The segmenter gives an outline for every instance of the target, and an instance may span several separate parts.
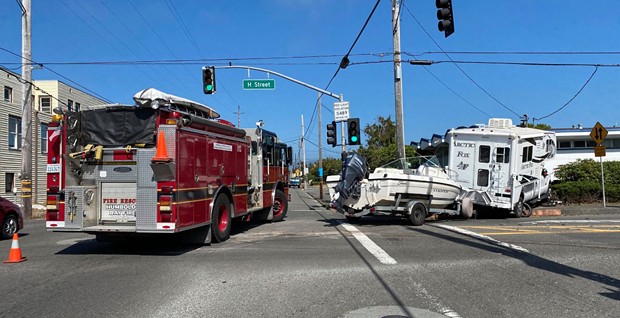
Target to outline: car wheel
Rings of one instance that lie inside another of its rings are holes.
[[[1,234],[3,239],[8,239],[12,238],[13,234],[17,232],[18,228],[18,221],[16,216],[12,214],[8,214],[4,219],[2,223],[2,232]]]

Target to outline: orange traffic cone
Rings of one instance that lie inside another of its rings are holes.
[[[22,262],[26,260],[26,257],[22,257],[21,250],[19,246],[18,239],[18,234],[14,232],[13,236],[11,248],[8,260],[3,261],[3,263],[17,263]]]
[[[163,131],[160,131],[157,139],[156,154],[152,159],[153,162],[170,162],[173,160],[168,155],[167,151],[165,138],[164,133]]]

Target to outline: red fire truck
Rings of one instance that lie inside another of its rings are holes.
[[[261,120],[253,129],[239,129],[227,121],[219,119],[219,114],[207,106],[150,88],[134,95],[135,105],[122,105],[118,104],[89,107],[80,111],[60,110],[49,127],[48,139],[46,228],[50,231],[81,232],[95,234],[98,241],[106,241],[128,236],[183,232],[194,240],[206,243],[225,241],[229,236],[233,219],[240,218],[248,221],[251,217],[280,222],[286,215],[288,207],[288,167],[291,163],[292,149],[279,141],[276,134],[263,129]]]

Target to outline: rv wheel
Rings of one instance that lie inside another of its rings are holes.
[[[409,221],[414,225],[417,226],[424,224],[427,215],[426,208],[423,204],[418,202],[411,207],[410,212],[408,216]]]
[[[231,226],[231,217],[230,204],[229,200],[227,196],[223,194],[217,196],[217,198],[214,204],[212,214],[211,221],[212,235],[215,242],[222,242],[228,239],[229,237]]]
[[[523,215],[524,207],[523,197],[520,197],[519,201],[516,203],[512,212],[513,212],[514,217],[519,218]]]

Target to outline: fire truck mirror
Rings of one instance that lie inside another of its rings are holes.
[[[286,163],[287,165],[291,165],[292,163],[293,151],[292,147],[289,146],[287,149],[287,154]]]

